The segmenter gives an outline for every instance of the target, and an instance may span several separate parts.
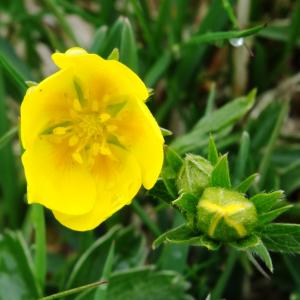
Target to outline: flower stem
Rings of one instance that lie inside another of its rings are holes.
[[[47,296],[39,299],[40,300],[51,300],[56,299],[67,296],[73,294],[78,293],[87,289],[94,288],[100,285],[105,284],[108,282],[106,281],[100,281],[93,283],[82,286],[68,290]]]

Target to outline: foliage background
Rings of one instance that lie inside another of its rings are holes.
[[[193,1],[175,0],[118,0],[75,0],[1,0],[0,7],[0,139],[0,300],[33,299],[100,280],[109,278],[109,285],[86,291],[65,299],[177,299],[205,299],[209,293],[231,299],[300,299],[300,260],[298,256],[272,254],[275,270],[269,279],[257,271],[244,255],[229,254],[227,248],[214,253],[201,248],[172,245],[165,245],[154,251],[150,248],[152,242],[161,232],[181,223],[181,217],[162,202],[141,190],[133,205],[122,210],[92,232],[78,233],[64,228],[46,211],[46,227],[43,223],[43,212],[40,207],[26,205],[26,186],[20,161],[21,147],[16,135],[12,138],[18,124],[19,108],[25,89],[24,80],[39,81],[56,70],[49,57],[54,50],[64,51],[69,47],[79,45],[106,58],[115,47],[120,48],[120,60],[136,71],[149,87],[153,88],[153,95],[148,104],[161,126],[173,131],[174,135],[165,139],[183,156],[187,151],[205,155],[209,133],[213,132],[220,151],[230,153],[230,162],[236,182],[242,177],[258,171],[262,177],[255,189],[269,191],[283,188],[289,201],[296,206],[282,218],[288,222],[300,223],[299,193],[300,177],[299,93],[300,89],[299,56],[300,34],[300,1],[282,0]],[[245,39],[246,47],[232,47],[226,38],[210,43],[201,41],[200,34],[249,28],[261,24],[268,25],[256,35]],[[248,93],[253,88],[257,88],[257,98],[255,104],[246,101],[243,105],[223,106],[233,103],[235,99]],[[230,9],[231,2],[234,14]]]

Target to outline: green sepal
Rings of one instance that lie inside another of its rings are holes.
[[[119,53],[119,49],[118,48],[114,48],[111,52],[107,58],[107,60],[114,60],[119,61],[119,57],[120,57]]]
[[[287,205],[270,211],[259,215],[258,220],[258,221],[260,225],[265,225],[263,224],[269,223],[288,210],[294,206],[292,205]]]
[[[208,236],[204,235],[203,235],[198,239],[200,240],[195,241],[194,246],[201,246],[207,248],[208,250],[215,251],[219,249],[221,245],[221,242],[210,239]]]
[[[81,105],[82,106],[86,103],[86,99],[85,99],[83,91],[81,87],[81,84],[79,78],[75,77],[73,79],[73,84],[78,98],[79,102]]]
[[[172,204],[176,206],[180,209],[180,211],[187,213],[196,214],[197,212],[197,204],[199,199],[192,194],[188,193],[182,193],[176,200],[172,201]]]
[[[262,231],[260,233],[262,240],[267,248],[271,251],[277,252],[288,253],[300,253],[300,224],[275,223],[271,223],[263,227]]]
[[[250,253],[248,254],[254,255],[260,258],[271,272],[273,273],[273,265],[271,257],[268,250],[262,241],[260,239],[260,243],[257,245],[246,250]]]
[[[176,174],[177,173],[178,173],[183,163],[183,160],[177,152],[172,148],[168,146],[166,146],[165,149],[165,159],[169,167],[170,166]]]
[[[199,236],[196,235],[194,231],[192,231],[190,227],[185,224],[183,224],[162,234],[153,242],[152,247],[154,250],[164,242],[167,242],[181,244],[186,244],[191,245],[195,242],[194,241],[199,239]]]
[[[109,134],[107,137],[107,142],[114,145],[119,147],[125,150],[127,149],[119,140],[117,136],[112,134]]]
[[[227,155],[222,155],[224,156],[220,157],[212,172],[211,177],[211,186],[216,187],[230,188],[231,186],[230,175],[228,161]]]
[[[281,200],[282,200],[284,192],[281,190],[276,191],[271,193],[264,193],[258,194],[250,198],[250,201],[252,201],[256,208],[258,214],[262,214],[267,212],[271,210],[275,204]]]
[[[173,132],[167,129],[160,127],[161,132],[164,137],[166,136],[170,136],[173,135]]]
[[[174,198],[170,194],[167,188],[163,179],[161,178],[159,178],[153,188],[148,191],[147,194],[149,196],[159,200],[167,203],[170,204]]]
[[[109,114],[113,117],[115,117],[124,107],[127,103],[127,101],[125,100],[117,103],[115,103],[111,104],[106,107],[107,110]]]
[[[217,162],[219,157],[217,148],[214,140],[212,136],[211,135],[209,139],[208,152],[208,159],[211,163],[212,165],[216,165]]]
[[[29,87],[37,86],[39,84],[37,82],[33,81],[28,80],[30,81],[25,81],[26,85]]]
[[[257,235],[251,235],[249,236],[238,240],[233,242],[229,242],[228,244],[235,249],[240,251],[244,251],[249,249],[255,247],[260,244],[261,240],[260,239]]]
[[[237,191],[242,193],[246,193],[252,184],[259,178],[259,174],[257,173],[251,175],[241,182],[235,189]]]

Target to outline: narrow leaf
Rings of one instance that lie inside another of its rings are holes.
[[[253,174],[248,177],[238,185],[235,189],[236,190],[239,192],[244,193],[246,193],[252,184],[259,178],[259,174],[255,173],[256,174]]]
[[[195,36],[190,39],[186,44],[187,45],[194,44],[199,45],[209,43],[213,43],[218,41],[227,40],[235,38],[238,38],[250,36],[256,34],[264,28],[265,28],[265,25],[260,25],[249,29],[237,31],[235,31],[213,32]]]
[[[210,136],[208,150],[208,160],[210,161],[212,165],[215,165],[217,163],[219,155],[218,157],[218,151],[214,140],[212,136]]]
[[[216,165],[213,170],[211,176],[211,185],[217,187],[229,188],[231,187],[231,183],[230,178],[228,160],[227,155],[225,155],[221,157]]]
[[[259,219],[258,219],[260,224],[264,224],[269,223],[288,210],[294,206],[292,205],[287,205],[280,208],[264,213],[260,215],[259,214]]]
[[[189,213],[195,214],[197,210],[196,207],[199,199],[194,196],[194,195],[187,193],[182,193],[176,200],[172,201],[172,204],[178,207],[181,211]]]
[[[260,243],[254,247],[253,247],[247,250],[249,251],[260,258],[265,264],[272,273],[273,273],[273,265],[271,257],[268,250],[265,246],[263,242],[261,240]]]
[[[10,129],[10,130],[6,132],[3,136],[0,137],[0,149],[1,149],[9,143],[14,136],[18,133],[18,128],[17,126]]]

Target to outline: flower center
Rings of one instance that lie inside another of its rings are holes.
[[[115,117],[122,109],[125,105],[126,101],[109,105],[104,108],[99,108],[100,104],[96,101],[89,101],[77,98],[73,100],[73,104],[70,110],[70,117],[66,120],[52,125],[42,132],[42,136],[46,135],[50,142],[58,144],[62,147],[67,148],[71,154],[73,160],[77,163],[82,164],[86,164],[90,166],[94,164],[96,157],[100,155],[114,158],[111,148],[112,145],[118,146],[124,148],[116,134],[118,127],[115,121]],[[78,92],[79,87],[77,83],[76,88],[78,96],[83,97],[82,91]]]

